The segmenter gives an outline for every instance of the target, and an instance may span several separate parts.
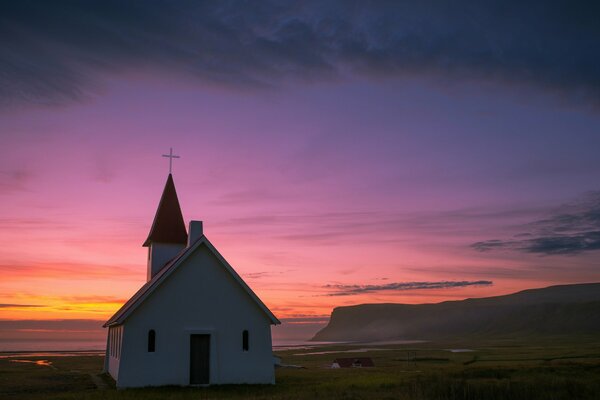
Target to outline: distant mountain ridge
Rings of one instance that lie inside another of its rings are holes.
[[[537,289],[530,289],[508,295],[452,301],[430,304],[366,304],[334,308],[328,325],[317,333],[311,340],[318,341],[366,341],[400,339],[429,339],[452,338],[475,335],[488,336],[588,334],[600,334],[600,283],[587,283],[583,284],[561,285]]]

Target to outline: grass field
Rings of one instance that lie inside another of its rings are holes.
[[[315,399],[522,399],[526,400],[545,399],[600,399],[600,338],[550,339],[546,338],[524,342],[512,340],[480,341],[394,345],[351,346],[345,345],[281,351],[277,353],[285,364],[303,365],[304,369],[280,368],[276,370],[277,385],[271,386],[215,386],[207,388],[182,388],[176,387],[116,390],[110,377],[101,375],[103,358],[98,356],[52,357],[20,357],[0,359],[0,399],[229,399]],[[371,357],[375,363],[375,368],[333,369],[325,368],[335,357]],[[39,361],[48,360],[51,365],[41,365],[13,360]],[[347,350],[356,350],[366,347],[370,349],[363,353],[342,353]],[[475,349],[471,352],[452,352],[447,349]],[[302,354],[327,351],[336,352],[323,354]]]

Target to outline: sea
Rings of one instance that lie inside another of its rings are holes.
[[[0,352],[34,352],[47,351],[51,352],[62,351],[85,351],[92,350],[97,351],[106,349],[106,340],[100,341],[70,341],[53,340],[49,341],[43,340],[0,340]]]
[[[106,347],[106,340],[98,341],[75,341],[71,340],[67,341],[55,340],[4,340],[0,339],[0,352],[4,353],[9,352],[71,352],[94,351],[104,351]],[[273,339],[273,346],[274,350],[283,350],[295,348],[322,346],[332,342],[310,342],[305,339]]]

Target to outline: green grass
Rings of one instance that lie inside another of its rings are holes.
[[[318,355],[296,355],[316,350],[293,350],[277,352],[285,363],[303,365],[305,369],[280,369],[276,371],[277,384],[264,386],[243,385],[202,388],[183,388],[175,387],[116,390],[110,377],[104,377],[110,385],[107,390],[98,390],[90,377],[101,373],[103,357],[48,357],[55,369],[45,366],[11,362],[7,359],[0,359],[0,399],[19,399],[174,399],[346,399],[440,399],[513,399],[517,400],[600,399],[600,340],[589,338],[571,340],[559,339],[529,340],[528,344],[512,340],[451,343],[424,343],[410,346],[398,345],[374,346],[388,350],[363,353],[346,353]],[[373,357],[376,368],[330,370],[323,367],[335,357]],[[477,352],[452,353],[443,349],[467,347]],[[353,348],[346,345],[318,349],[341,351]]]

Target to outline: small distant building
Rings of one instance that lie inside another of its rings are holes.
[[[275,384],[270,325],[281,323],[235,271],[203,233],[202,222],[193,220],[186,231],[172,176],[169,174],[150,233],[144,244],[148,249],[147,282],[103,325],[109,329],[104,369],[115,379],[117,388],[170,385],[251,384]]]
[[[375,367],[374,363],[372,359],[368,357],[361,358],[339,358],[334,360],[331,366],[332,369],[343,368],[354,368],[371,367]]]

